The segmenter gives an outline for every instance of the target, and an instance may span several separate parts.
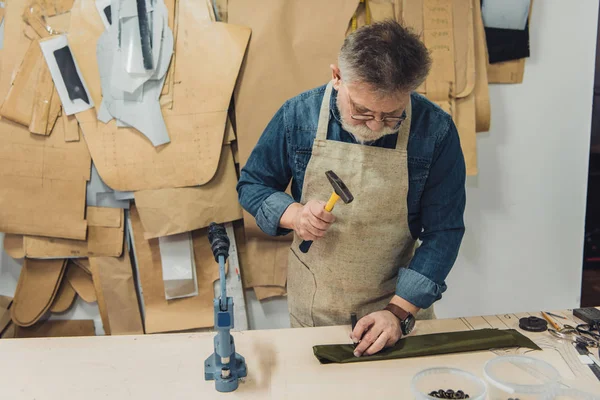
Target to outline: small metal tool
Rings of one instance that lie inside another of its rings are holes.
[[[544,312],[547,314],[553,317],[561,319],[567,319],[566,317],[559,315],[549,312]]]
[[[334,172],[330,170],[325,173],[330,183],[333,187],[333,192],[330,197],[325,207],[325,211],[331,212],[339,199],[342,199],[345,204],[351,203],[354,199],[352,194],[344,183]],[[304,240],[300,245],[299,248],[303,253],[307,253],[312,245],[312,241],[308,241]]]
[[[226,288],[225,263],[228,256],[230,243],[225,228],[221,225],[211,223],[208,232],[208,237],[215,259],[219,264],[221,296],[214,299],[214,314],[215,328],[218,332],[214,339],[214,353],[205,360],[205,380],[215,380],[216,390],[220,392],[232,392],[238,388],[238,379],[247,376],[247,368],[244,357],[236,353],[234,339],[230,331],[234,327],[233,298],[227,297]]]
[[[578,334],[570,333],[564,333],[557,331],[553,329],[548,329],[549,332],[554,336],[559,339],[566,340],[577,344],[581,344],[587,347],[598,347],[599,343],[598,342]]]
[[[351,313],[351,326],[352,332],[353,332],[356,326],[357,322],[357,317],[356,313]],[[357,343],[353,343],[354,347],[356,347]]]

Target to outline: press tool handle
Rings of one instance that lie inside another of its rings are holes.
[[[217,224],[213,222],[210,225],[208,229],[208,237],[214,257],[216,262],[219,262],[219,256],[224,256],[224,261],[228,258],[230,243],[225,227],[221,224]]]
[[[209,225],[208,232],[208,237],[215,260],[219,263],[220,283],[221,294],[220,301],[220,307],[222,311],[227,310],[227,297],[226,286],[225,263],[229,252],[230,242],[226,230],[223,225],[217,224],[213,222]]]

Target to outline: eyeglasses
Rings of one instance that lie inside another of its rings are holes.
[[[356,108],[355,104],[352,100],[346,86],[346,94],[351,107],[350,113],[350,117],[355,120],[364,122],[367,121],[374,120],[378,122],[391,123],[398,125],[406,119],[406,114],[405,116],[404,112],[402,116],[387,116],[380,119],[376,118],[374,115],[358,114],[354,114],[353,112]]]

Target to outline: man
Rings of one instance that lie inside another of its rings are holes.
[[[445,280],[455,261],[464,232],[463,216],[465,204],[465,165],[456,128],[450,116],[425,98],[413,92],[426,78],[431,62],[428,51],[416,36],[396,22],[386,21],[361,28],[347,37],[341,49],[337,65],[331,65],[333,79],[329,84],[298,95],[285,103],[269,123],[242,171],[238,187],[240,203],[256,220],[258,226],[269,235],[295,233],[288,264],[288,300],[292,327],[349,324],[352,312],[360,318],[350,337],[357,344],[355,356],[374,354],[411,332],[415,318],[434,318],[432,306],[446,289]],[[331,214],[323,206],[333,190],[324,173],[333,170],[353,193],[354,201],[349,204],[338,204]],[[315,241],[307,253],[299,251],[302,240]],[[284,192],[291,180],[291,196]]]

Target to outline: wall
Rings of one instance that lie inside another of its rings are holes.
[[[437,306],[438,317],[447,317],[575,307],[579,305],[582,264],[585,201],[593,90],[598,6],[598,0],[535,0],[531,23],[531,58],[527,61],[524,83],[520,85],[491,85],[490,90],[492,109],[492,127],[490,133],[480,133],[478,139],[479,175],[467,181],[466,233],[458,260],[447,281],[449,289]],[[290,326],[285,298],[258,303],[252,293],[248,292],[248,312],[251,328],[270,328]],[[0,294],[12,295],[18,274],[18,266],[4,253],[0,261]],[[97,309],[79,304],[74,316],[97,318]]]

